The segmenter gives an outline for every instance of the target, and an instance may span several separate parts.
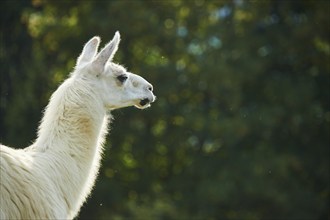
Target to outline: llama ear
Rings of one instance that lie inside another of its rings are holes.
[[[76,66],[78,66],[82,64],[82,63],[89,62],[94,58],[97,52],[98,47],[100,42],[100,37],[96,36],[95,36],[86,43],[80,56],[78,57]]]
[[[93,62],[94,66],[98,69],[99,72],[103,72],[104,70],[105,64],[109,61],[111,61],[118,48],[118,47],[120,40],[120,35],[118,31],[117,31],[114,36],[112,40],[100,51]]]

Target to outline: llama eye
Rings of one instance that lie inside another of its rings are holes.
[[[117,76],[117,79],[122,83],[124,83],[127,79],[128,77],[125,75],[121,75]]]

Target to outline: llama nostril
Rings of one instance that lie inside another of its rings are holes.
[[[152,86],[148,86],[147,89],[152,92],[153,91],[153,87]]]

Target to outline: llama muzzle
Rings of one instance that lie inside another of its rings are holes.
[[[139,104],[142,106],[144,106],[152,102],[150,101],[152,100],[147,99],[149,98],[145,98],[141,100],[140,100]]]

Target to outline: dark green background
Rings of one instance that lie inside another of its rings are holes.
[[[329,195],[330,71],[330,1],[279,1],[275,0],[249,1],[240,0],[226,1],[199,0],[175,1],[63,1],[38,0],[5,1],[0,2],[1,19],[0,50],[1,73],[0,142],[8,146],[25,147],[34,141],[41,116],[51,94],[66,77],[73,68],[84,43],[95,34],[102,38],[102,45],[110,40],[117,29],[121,32],[122,40],[115,61],[123,64],[132,72],[142,76],[152,83],[158,99],[151,108],[141,111],[134,108],[128,108],[115,111],[100,173],[93,192],[77,219],[144,220],[162,219],[187,220],[272,220],[329,220]]]

